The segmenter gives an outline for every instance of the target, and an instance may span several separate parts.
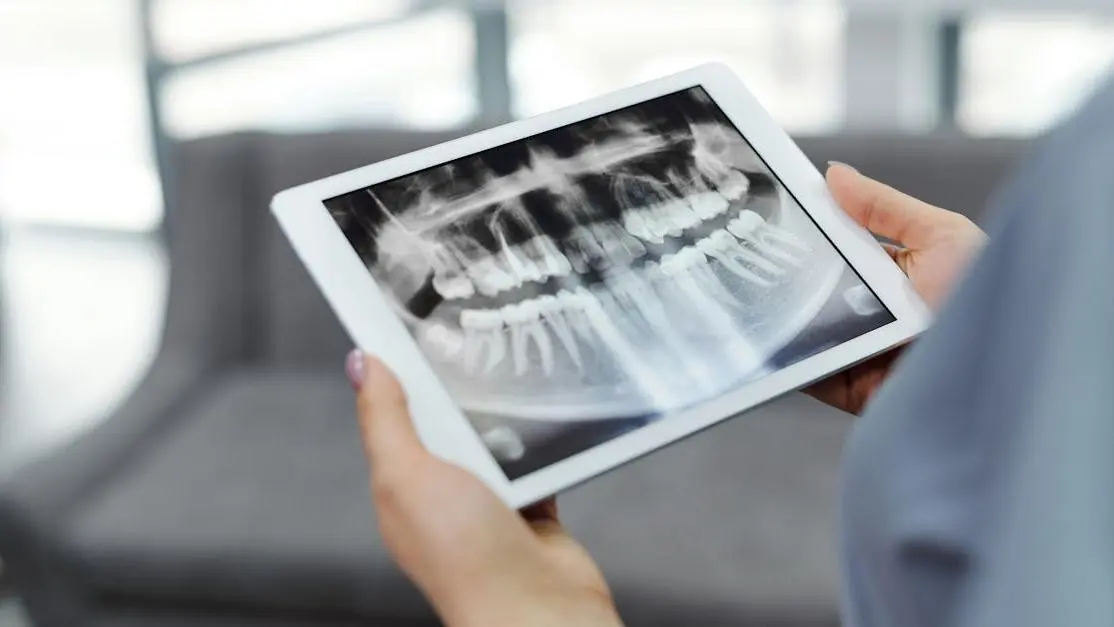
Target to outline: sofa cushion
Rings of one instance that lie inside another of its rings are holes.
[[[121,473],[120,479],[90,500],[73,522],[71,539],[90,586],[104,598],[138,604],[291,613],[421,621],[431,619],[430,609],[391,563],[377,535],[368,496],[366,469],[357,438],[351,393],[338,368],[336,372],[245,371],[227,378],[192,403],[190,411]],[[699,617],[702,624],[835,625],[836,616],[836,565],[833,511],[837,462],[847,419],[800,396],[792,396],[705,432],[582,486],[561,499],[565,522],[598,558],[629,621],[638,625],[674,624]]]
[[[90,587],[106,598],[130,597],[135,602],[233,610],[245,607],[257,612],[323,612],[417,620],[433,616],[418,593],[394,567],[379,540],[368,496],[367,472],[355,424],[351,391],[339,366],[330,373],[258,371],[225,376],[141,454],[103,492],[90,499],[73,521],[72,541]]]

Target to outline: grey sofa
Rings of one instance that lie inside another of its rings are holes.
[[[270,194],[284,187],[443,140],[438,134],[363,131],[311,136],[232,135],[187,143],[176,152],[177,180],[168,218],[171,289],[161,352],[143,383],[113,417],[81,440],[0,483],[0,555],[35,624],[41,627],[167,627],[337,625],[412,626],[437,624],[428,607],[391,563],[376,534],[349,391],[340,367],[349,342],[266,212]],[[597,557],[613,586],[621,611],[631,625],[749,625],[806,627],[838,624],[834,502],[840,451],[850,418],[795,394],[642,460],[562,496],[566,523]],[[815,162],[840,159],[935,203],[976,213],[1022,146],[1017,142],[956,137],[835,137],[800,141]]]

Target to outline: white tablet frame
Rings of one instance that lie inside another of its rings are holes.
[[[296,251],[357,346],[383,359],[396,373],[409,397],[411,411],[421,440],[431,452],[474,473],[512,507],[521,507],[538,501],[701,430],[905,342],[928,328],[930,311],[876,240],[837,207],[821,174],[730,70],[720,64],[708,64],[528,119],[521,120],[283,191],[273,199],[272,210]],[[541,133],[695,86],[702,86],[895,317],[896,321],[782,369],[690,409],[683,410],[510,482],[437,376],[324,205],[325,200]]]

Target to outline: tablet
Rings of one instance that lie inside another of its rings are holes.
[[[435,454],[473,472],[510,505],[523,507],[909,340],[928,325],[928,310],[877,241],[836,207],[821,175],[728,69],[709,64],[527,120],[519,121],[281,192],[272,208],[289,240],[358,347],[383,359],[402,381],[421,440]]]

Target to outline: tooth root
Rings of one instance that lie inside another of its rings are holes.
[[[625,230],[614,225],[600,225],[595,228],[597,241],[601,244],[602,249],[611,262],[617,265],[624,266],[645,254],[646,249],[639,240],[629,234]]]
[[[569,324],[563,312],[557,309],[558,306],[554,300],[554,306],[546,307],[542,314],[543,319],[553,330],[555,334],[578,369],[583,369],[583,365],[577,343]]]
[[[477,369],[486,349],[487,358],[482,370],[487,373],[494,369],[506,356],[506,340],[503,334],[503,324],[499,312],[486,310],[466,310],[461,312],[460,323],[465,332],[463,363],[467,371],[473,372]]]
[[[795,256],[770,243],[767,235],[774,232],[796,239],[795,235],[789,234],[782,229],[769,225],[756,212],[745,210],[729,223],[728,229],[738,238],[749,242],[754,245],[757,250],[763,254],[798,268],[802,265],[802,261]]]
[[[766,237],[782,244],[790,246],[806,254],[812,252],[812,247],[802,238],[784,229],[771,225],[767,225],[766,229],[761,232],[761,236]]]
[[[683,249],[675,255],[663,258],[662,268],[665,273],[682,284],[686,290],[691,290],[708,296],[723,305],[733,308],[741,308],[741,303],[729,292],[725,288],[709,267],[706,255],[696,248],[691,246]]]
[[[758,237],[751,241],[755,246],[757,250],[770,257],[796,267],[800,267],[803,262],[795,256],[777,247],[766,242],[761,241]]]
[[[698,248],[707,255],[713,258],[721,264],[726,270],[747,281],[763,287],[769,287],[773,284],[740,264],[736,261],[728,254],[720,249],[708,239],[703,239],[698,244]]]
[[[492,329],[486,335],[487,342],[490,347],[487,360],[484,367],[484,372],[489,373],[505,358],[507,350],[506,347],[506,339],[502,329]]]
[[[785,274],[786,270],[758,254],[744,247],[732,240],[729,245],[733,255],[776,276],[780,276]],[[749,234],[736,227],[734,220],[727,228],[735,237],[742,241],[751,243],[757,246]]]
[[[732,252],[739,258],[758,267],[775,276],[781,276],[785,274],[786,270],[756,253],[737,245]]]
[[[623,249],[625,255],[631,259],[636,259],[646,254],[647,251],[644,245],[636,238],[623,229],[616,226],[608,229],[606,236],[613,245]]]
[[[546,235],[533,240],[532,250],[537,256],[537,264],[543,277],[565,276],[572,272],[572,267],[568,259],[560,251],[552,240]]]
[[[578,287],[572,295],[587,319],[587,323],[601,342],[617,360],[642,392],[648,396],[652,403],[660,407],[668,407],[672,401],[667,383],[641,359],[625,337],[614,325],[613,321],[595,295],[583,287]]]
[[[570,234],[568,240],[569,260],[577,271],[583,273],[590,269],[605,269],[611,266],[611,261],[608,257],[607,253],[592,230],[587,227],[578,226]]]
[[[527,339],[533,339],[539,350],[539,357],[543,371],[546,375],[551,374],[554,368],[554,360],[552,343],[540,320],[534,320],[523,326]]]
[[[542,369],[546,374],[552,373],[554,364],[552,344],[539,319],[540,311],[539,303],[533,301],[526,301],[518,304],[505,306],[501,311],[503,318],[511,330],[511,347],[514,372],[516,376],[525,375],[529,368],[529,348],[531,341],[537,345]]]

